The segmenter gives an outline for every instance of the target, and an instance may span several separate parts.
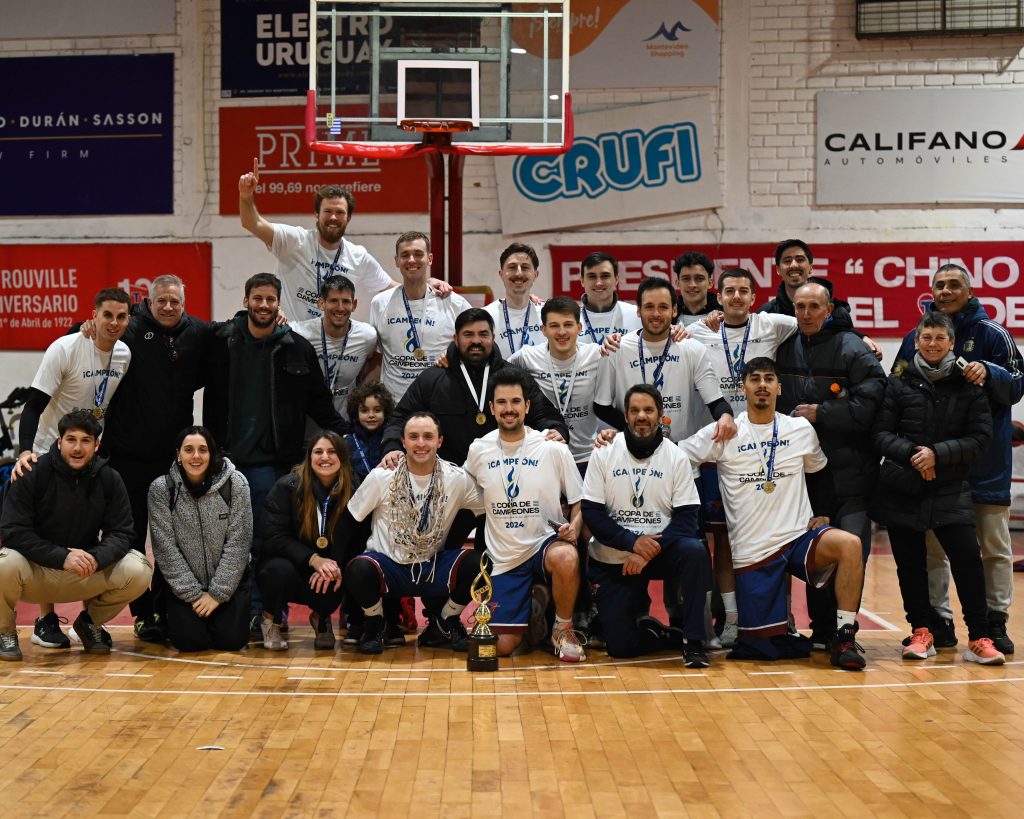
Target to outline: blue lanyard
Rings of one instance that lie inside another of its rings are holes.
[[[599,340],[589,318],[586,295],[584,295],[582,299],[582,313],[587,332],[595,344],[599,345],[603,344],[604,336]]]
[[[414,349],[422,349],[411,308],[410,303],[403,286],[401,292],[404,305],[410,327],[412,340],[414,345]]]
[[[672,340],[671,333],[669,333],[663,350],[658,360],[658,363],[653,373],[653,385],[657,388]],[[638,348],[640,363],[641,374],[643,383],[647,383],[646,378],[646,370],[644,361],[643,330],[638,330]]]
[[[340,366],[344,356],[352,329],[351,320],[348,329],[344,338],[341,351],[333,368],[329,365],[329,359],[327,347],[327,337],[323,322],[323,318],[321,318],[321,336],[322,354],[325,382],[329,390],[333,393],[334,386]]]
[[[420,519],[417,528],[417,532],[423,532],[427,529],[431,498],[432,491],[437,472],[437,468],[431,473],[431,477],[426,494],[420,516]],[[415,493],[410,474],[407,472],[407,478],[410,497],[415,503]]]
[[[740,374],[745,362],[745,358],[750,330],[751,321],[748,319],[738,357],[734,361],[731,356],[725,323],[723,322],[720,329],[723,343],[723,349],[730,376],[734,385],[740,383]]]
[[[109,382],[113,353],[112,347],[107,363],[104,376],[98,387],[95,385],[95,373],[93,378],[94,388],[94,405],[98,408],[102,408]]]
[[[321,508],[320,533],[321,537],[325,536],[327,520],[328,505],[329,505],[331,498],[330,493],[328,493],[323,502]]]
[[[363,448],[358,439],[357,433],[354,432],[350,435],[356,447],[358,454],[367,474],[371,471]]]
[[[337,264],[344,245],[344,238],[340,242],[334,258],[328,268],[327,275],[323,278],[329,278]],[[316,270],[317,284],[316,292],[319,296],[322,284],[319,264],[315,265]],[[317,249],[317,261],[319,261],[321,250],[318,238],[314,237]]]
[[[506,299],[502,299],[501,302],[503,310],[506,329],[508,335],[510,351],[514,354],[516,350]],[[528,345],[529,335],[528,331],[530,319],[531,304],[528,300],[521,336],[520,349]]]

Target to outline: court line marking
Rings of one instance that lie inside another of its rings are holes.
[[[617,679],[616,675],[590,675],[588,676],[580,675],[575,677],[575,679],[580,680],[588,680],[611,679]]]
[[[381,677],[382,681],[388,682],[393,681],[429,681],[429,677]]]
[[[65,675],[65,672],[61,671],[35,670],[21,669],[17,672],[22,674],[39,675]]]
[[[0,684],[0,690],[46,691],[109,694],[129,694],[189,696],[320,697],[345,698],[466,698],[481,697],[514,698],[541,696],[546,697],[642,696],[687,695],[704,696],[712,694],[780,693],[829,690],[833,691],[852,690],[860,691],[876,689],[890,690],[987,684],[1018,683],[1024,682],[1024,676],[967,680],[818,685],[762,686],[698,689],[643,689],[587,691],[555,690],[496,692],[363,692],[341,691],[332,692],[316,691],[198,691],[178,689],[119,689],[65,686],[38,686],[18,684]],[[849,674],[858,672],[841,672]]]
[[[298,677],[290,676],[286,679],[293,681],[336,681],[337,677],[322,677],[302,676]]]
[[[197,675],[196,679],[242,679],[242,675]]]
[[[796,673],[793,671],[762,671],[758,672],[747,672],[748,676],[758,676],[781,675],[792,675]]]
[[[111,677],[127,677],[131,678],[136,677],[142,678],[143,677],[148,678],[154,675],[138,672],[119,673],[113,672],[107,672],[104,676]]]
[[[706,677],[706,674],[702,672],[696,672],[694,673],[665,673],[658,675],[663,678],[676,678],[699,677]]]
[[[862,607],[858,613],[863,615],[873,620],[877,624],[882,626],[884,630],[892,632],[893,631],[903,631],[904,629],[886,620],[879,615],[868,610]]]

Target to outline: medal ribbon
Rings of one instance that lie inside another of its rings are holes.
[[[345,240],[341,240],[333,260],[328,267],[327,275],[322,278],[329,278],[338,262]],[[320,294],[322,283],[320,268],[319,264],[315,265],[316,270],[317,284],[316,293]],[[317,260],[321,259],[322,249],[318,238],[315,238],[317,249]]]
[[[570,361],[570,367],[571,377],[565,397],[564,406],[559,394],[559,388],[557,384],[554,366],[554,360],[549,351],[547,359],[548,363],[548,370],[555,399],[554,403],[564,417],[569,408],[574,387],[578,371],[575,365],[576,359],[576,354]]]
[[[112,347],[106,367],[104,376],[97,388],[95,372],[93,377],[94,393],[94,405],[98,408],[102,408],[108,386],[110,375],[110,368],[112,363],[113,351]],[[94,346],[94,360],[99,362]]]
[[[365,451],[359,441],[358,436],[354,431],[351,435],[361,461],[368,475],[371,470],[366,457]]]
[[[414,346],[414,349],[423,349],[419,338],[409,300],[404,287],[400,288],[404,306],[410,327]],[[426,309],[426,300],[429,296],[429,287],[428,294],[424,298],[424,314]]]
[[[512,353],[516,353],[516,348],[511,325],[509,312],[506,299],[502,299],[501,302],[503,310],[506,329],[508,334],[509,346]],[[521,332],[520,349],[528,345],[529,337],[528,327],[529,327],[532,303],[528,301],[523,326]]]
[[[318,510],[319,514],[319,533],[321,537],[325,537],[327,521],[327,513],[328,507],[331,497],[329,492]]]
[[[651,470],[645,466],[639,478],[634,479],[630,476],[630,481],[632,485],[631,504],[635,509],[639,509],[643,506],[644,498],[644,491],[649,480]]]
[[[757,445],[756,450],[764,472],[764,483],[773,480],[773,475],[776,451],[778,444],[778,415],[773,418],[772,436],[769,445],[770,452],[766,460],[762,450],[762,444],[765,442],[760,441],[751,424],[750,425],[750,430],[752,438]]]
[[[333,394],[338,371],[348,343],[352,328],[351,323],[343,341],[341,351],[333,368],[330,366],[327,345],[327,337],[322,318],[321,320],[321,341],[324,376],[327,387]]]
[[[487,392],[487,386],[489,375],[490,363],[486,364],[484,372],[481,389],[479,396],[473,384],[464,363],[460,363],[460,367],[472,397],[477,404],[478,414],[482,414]]]
[[[666,339],[664,348],[658,359],[658,363],[653,373],[653,381],[656,386],[663,369],[672,341],[671,332]],[[646,378],[646,370],[644,361],[643,330],[638,330],[638,348],[641,373],[643,383],[647,383]]]
[[[720,329],[723,343],[723,350],[726,362],[733,384],[736,385],[740,383],[740,374],[745,362],[745,357],[750,331],[751,323],[748,318],[738,356],[735,360],[732,359],[727,336],[725,323],[723,322]]]
[[[417,527],[417,532],[422,533],[427,529],[430,507],[433,486],[438,469],[436,466],[432,473],[420,514],[420,518]],[[407,472],[407,479],[410,498],[415,502],[415,490],[411,478],[411,474]]]

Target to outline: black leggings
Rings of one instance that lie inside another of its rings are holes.
[[[259,570],[257,582],[262,595],[264,611],[272,613],[276,621],[289,602],[299,603],[308,607],[322,617],[329,618],[338,609],[343,597],[343,589],[334,590],[333,586],[323,593],[315,593],[308,584],[313,571],[311,567],[298,568],[290,559],[282,557],[272,557],[262,563]]]
[[[932,529],[947,556],[971,641],[987,636],[987,606],[984,573],[974,524],[959,524]],[[897,570],[899,584],[908,621],[913,629],[929,627],[933,616],[929,598],[926,559],[925,532],[891,525],[888,531]]]
[[[211,649],[223,651],[238,651],[245,647],[249,640],[249,608],[250,604],[249,579],[247,574],[233,596],[227,601],[221,604],[206,618],[199,617],[193,610],[192,605],[181,600],[169,590],[165,598],[167,631],[170,642],[179,652],[190,652]]]
[[[345,589],[350,599],[363,609],[371,608],[382,599],[381,577],[372,561],[363,559],[351,561],[345,568],[344,583]],[[458,566],[454,588],[450,592],[451,600],[458,605],[467,605],[471,599],[470,588],[479,571],[480,552],[472,550],[466,552]],[[435,595],[431,598],[435,601],[438,609],[445,601]],[[431,610],[431,616],[435,616],[438,612]],[[437,590],[435,585],[431,591]]]

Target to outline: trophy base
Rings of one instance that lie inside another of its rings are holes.
[[[496,672],[499,667],[497,652],[497,637],[493,634],[486,637],[478,637],[471,634],[467,639],[468,646],[467,663],[467,670],[471,672]]]

